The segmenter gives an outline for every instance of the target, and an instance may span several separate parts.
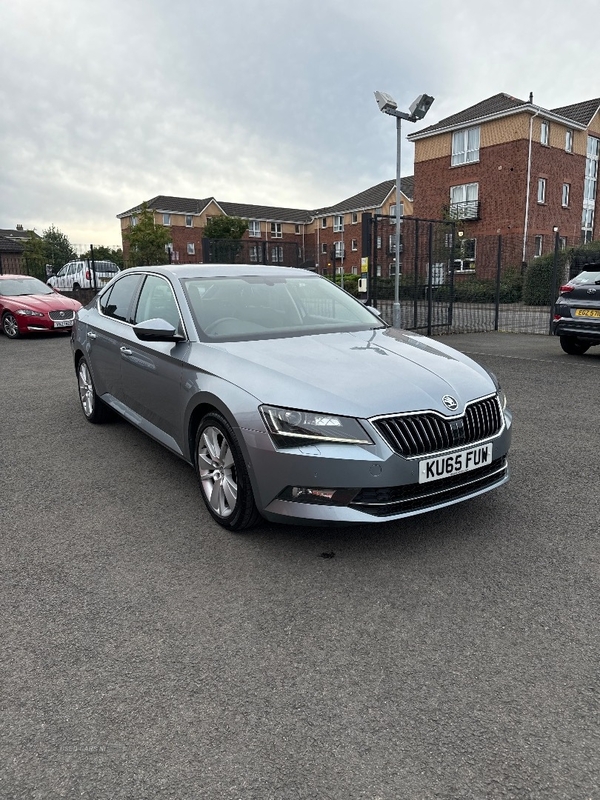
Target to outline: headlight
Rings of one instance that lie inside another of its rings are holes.
[[[260,410],[268,430],[277,446],[282,447],[292,447],[310,443],[374,444],[364,430],[355,419],[333,415],[267,406],[261,406]]]
[[[37,311],[26,309],[19,309],[14,312],[18,315],[25,316],[31,316],[42,317],[45,315],[42,313]]]
[[[502,411],[504,411],[506,407],[507,403],[506,395],[501,387],[498,379],[496,375],[491,371],[484,367],[484,368],[492,380],[496,388],[497,394],[500,404]]]

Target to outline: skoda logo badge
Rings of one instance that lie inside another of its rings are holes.
[[[443,403],[449,410],[453,411],[457,409],[458,405],[457,400],[453,397],[449,395],[446,395],[441,398]]]

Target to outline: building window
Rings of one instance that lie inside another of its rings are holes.
[[[259,245],[254,244],[250,246],[249,250],[250,262],[253,263],[258,263],[259,259]]]
[[[187,254],[190,255],[195,255],[195,244],[193,243],[187,243]]]
[[[479,161],[480,135],[480,126],[475,127],[454,132],[452,138],[452,149],[451,164],[452,166]]]
[[[477,239],[473,238],[466,239],[458,236],[455,243],[455,257],[453,262],[454,270],[461,272],[472,272],[475,270],[476,248]]]
[[[327,254],[327,245],[326,243],[322,243],[321,246],[321,253],[323,254]]]
[[[540,141],[542,145],[549,146],[549,123],[542,119],[541,124]]]
[[[351,242],[351,250],[353,251],[357,251],[358,249],[358,240],[356,239],[352,239]]]
[[[351,274],[356,275],[358,275],[358,268],[357,266],[353,266],[351,269]]]
[[[344,254],[344,245],[343,241],[337,241],[334,243],[335,253],[335,258],[343,258]]]
[[[382,237],[377,235],[376,244],[377,249],[381,249],[382,245]]]
[[[354,224],[358,223],[358,214],[357,212],[353,212],[352,215],[351,220],[352,218],[352,224]]]
[[[131,226],[133,227],[137,225],[138,223],[138,217],[136,216],[132,216],[131,219]]]
[[[248,228],[249,237],[260,238],[261,234],[261,225],[260,221],[253,220],[249,222],[249,230]]]
[[[381,265],[377,265],[376,268],[376,275],[377,277],[381,277],[382,275],[382,269]]]
[[[334,232],[343,232],[344,228],[344,218],[342,214],[334,216],[333,228]]]
[[[593,236],[594,218],[594,212],[597,190],[598,170],[600,158],[600,139],[588,135],[586,158],[584,186],[584,195],[582,217],[582,241],[585,243],[592,241]]]
[[[543,249],[543,235],[536,235],[534,242],[534,257],[538,257],[542,255]]]
[[[391,224],[395,224],[396,210],[396,205],[395,203],[390,205],[389,215],[393,218],[390,220]],[[404,204],[402,201],[400,204],[400,216],[402,217],[404,214]]]
[[[186,215],[185,218],[185,226],[188,227],[193,227],[193,216],[191,215]]]
[[[573,153],[573,131],[567,128],[565,135],[565,148],[566,152]]]
[[[164,212],[163,217],[163,225],[166,226],[170,226],[171,224],[171,215]]]
[[[479,219],[479,200],[478,195],[479,183],[471,183],[451,187],[450,192],[450,199],[449,216],[453,219]]]
[[[271,261],[274,263],[283,263],[283,246],[273,246],[271,249]]]
[[[538,203],[543,204],[546,202],[546,183],[547,183],[545,178],[538,178],[537,201]]]
[[[559,246],[560,250],[565,250],[567,246],[567,237],[562,236],[560,237],[559,238]]]
[[[300,234],[301,232],[301,227],[299,224],[295,224],[295,234]]]
[[[322,228],[326,228],[327,226],[327,217],[323,217],[321,222],[321,226]]]
[[[569,205],[570,189],[570,184],[564,183],[562,187],[562,206],[566,209]]]
[[[271,238],[282,238],[282,224],[280,223],[272,222],[270,226],[271,232]]]

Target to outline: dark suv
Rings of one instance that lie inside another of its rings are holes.
[[[591,346],[600,344],[600,263],[588,265],[587,269],[560,287],[558,300],[556,300],[553,321],[553,333],[559,336],[562,349],[567,353],[573,355],[580,355],[586,352]]]

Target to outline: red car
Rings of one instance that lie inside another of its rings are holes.
[[[24,275],[0,275],[0,317],[3,332],[11,339],[33,332],[44,332],[60,330],[71,331],[76,313],[82,306],[78,301],[60,294],[36,278]]]

